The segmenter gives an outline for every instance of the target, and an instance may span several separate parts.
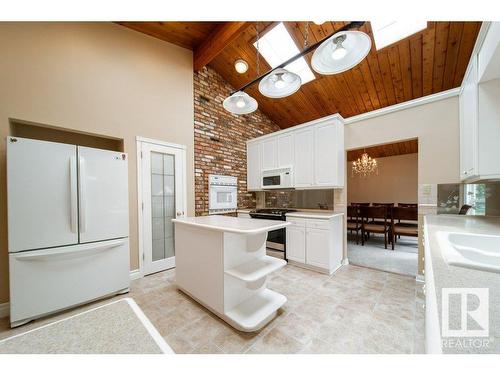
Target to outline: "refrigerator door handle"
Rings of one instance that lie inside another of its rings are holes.
[[[86,230],[86,213],[85,180],[85,161],[83,157],[79,156],[78,158],[79,162],[79,166],[78,170],[79,174],[79,215],[80,233],[84,233]]]
[[[71,232],[77,232],[77,220],[78,222],[77,213],[77,180],[76,161],[76,157],[71,155],[70,160],[70,214]]]
[[[41,260],[54,257],[59,256],[82,253],[99,252],[114,248],[122,245],[125,243],[125,239],[118,239],[116,240],[108,241],[101,243],[93,243],[71,246],[71,249],[65,248],[57,248],[42,250],[22,252],[13,256],[18,260]]]

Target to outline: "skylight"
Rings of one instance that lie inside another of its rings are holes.
[[[277,66],[300,52],[283,23],[281,22],[259,39],[259,51],[269,65],[273,68]],[[299,75],[302,80],[302,85],[316,78],[309,66],[303,57],[302,57],[284,67],[288,70]],[[253,46],[257,48],[257,42],[255,42]]]
[[[422,30],[427,27],[427,21],[409,21],[370,21],[377,50],[381,49],[387,46],[405,38]]]

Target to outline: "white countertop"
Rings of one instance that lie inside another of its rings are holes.
[[[332,211],[331,211],[310,210],[312,211],[300,211],[288,213],[287,212],[286,217],[296,217],[300,218],[319,219],[330,219],[337,216],[341,216],[344,214],[342,213],[336,213]]]
[[[210,216],[187,217],[171,220],[176,224],[186,225],[219,231],[243,234],[256,234],[270,231],[282,228],[291,224],[289,222],[283,221],[256,219],[216,215],[212,215]]]
[[[467,216],[468,215],[425,215],[425,234],[428,238],[429,249],[425,248],[430,257],[437,302],[438,315],[441,326],[442,310],[442,288],[489,288],[489,332],[492,339],[488,347],[469,348],[453,347],[442,347],[443,352],[456,354],[465,353],[500,353],[500,274],[496,273],[450,265],[446,263],[441,252],[441,247],[436,234],[441,231],[460,233],[489,234],[498,235],[500,231],[500,218]],[[449,320],[452,327],[461,327],[461,308],[452,308],[450,312]]]

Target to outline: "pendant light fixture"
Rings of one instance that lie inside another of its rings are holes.
[[[283,68],[279,68],[274,70],[260,81],[259,86],[259,91],[265,96],[271,98],[281,98],[289,96],[298,91],[301,86],[302,81],[300,76]]]
[[[241,91],[238,91],[225,99],[223,102],[223,107],[228,111],[234,114],[240,114],[238,115],[253,113],[258,107],[257,101],[246,93]]]
[[[371,39],[366,33],[358,31],[343,31],[335,34],[323,42],[314,52],[311,62],[312,67],[318,74],[328,75],[337,74],[349,70],[361,62],[367,55],[371,48]]]

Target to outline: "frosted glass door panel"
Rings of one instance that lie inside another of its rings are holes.
[[[152,210],[152,232],[153,244],[152,261],[156,261],[175,256],[173,234],[173,224],[171,220],[175,217],[175,176],[174,171],[175,159],[174,155],[155,152],[151,152],[151,183],[152,189],[151,194]]]

